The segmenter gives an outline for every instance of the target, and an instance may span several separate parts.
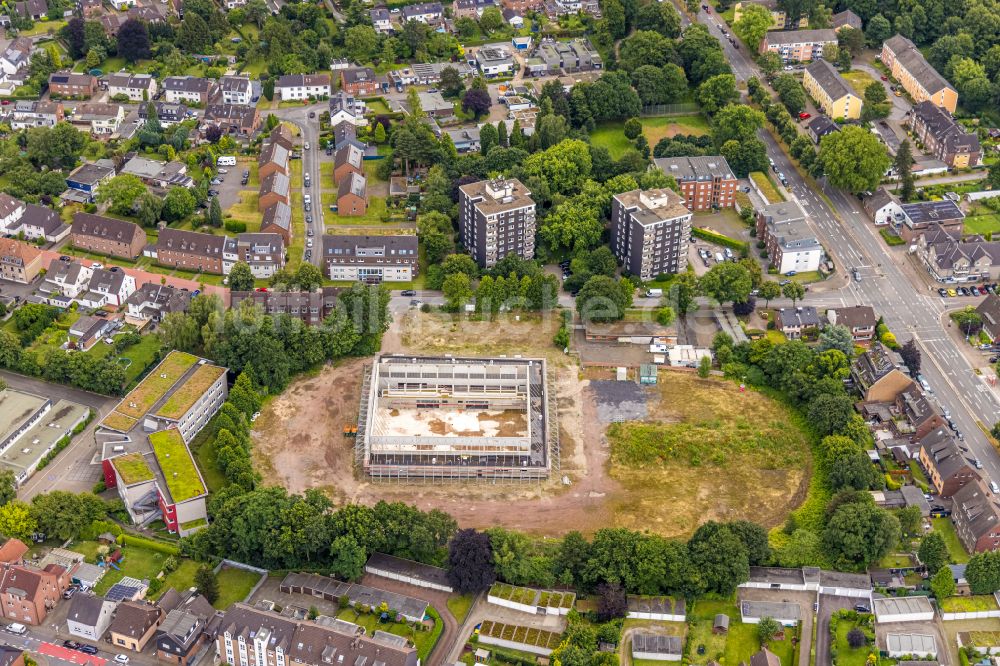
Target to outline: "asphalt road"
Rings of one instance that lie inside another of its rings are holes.
[[[322,269],[322,239],[325,227],[324,222],[324,208],[321,195],[321,157],[325,154],[319,147],[319,116],[328,106],[324,102],[305,106],[280,109],[272,111],[280,119],[294,124],[301,129],[302,148],[303,178],[306,173],[310,174],[311,186],[306,188],[303,181],[302,193],[310,193],[312,200],[312,211],[313,223],[311,228],[314,230],[312,254],[310,262]],[[309,118],[309,112],[315,113],[316,118]],[[304,150],[308,142],[310,149]],[[302,259],[310,248],[306,248]],[[307,231],[310,226],[306,225]]]
[[[767,145],[768,154],[788,180],[787,192],[802,205],[826,249],[842,272],[855,267],[861,272],[861,282],[852,281],[840,291],[827,292],[818,298],[809,297],[806,302],[819,308],[824,302],[845,305],[870,304],[902,343],[914,337],[922,352],[921,374],[927,379],[941,405],[949,410],[970,449],[969,457],[979,457],[989,478],[1000,480],[1000,457],[980,430],[977,421],[990,428],[1000,417],[1000,404],[992,392],[973,371],[966,359],[954,346],[943,325],[944,303],[934,292],[921,292],[887,248],[862,209],[858,199],[824,182],[820,184],[832,207],[808,185],[770,134],[763,129],[760,135]],[[720,41],[739,81],[761,73],[743,49],[735,49],[721,34],[717,26],[718,18],[701,11],[698,17]]]
[[[831,662],[830,651],[830,639],[829,626],[832,613],[842,609],[851,609],[859,600],[854,598],[829,595],[819,595],[818,608],[816,616],[817,627],[816,631],[815,666],[830,666]]]

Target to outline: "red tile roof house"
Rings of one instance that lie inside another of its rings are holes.
[[[850,307],[831,309],[827,311],[827,318],[831,325],[842,325],[849,329],[855,342],[863,342],[873,340],[878,319],[872,306],[854,306]]]
[[[18,539],[14,538],[9,538],[0,548],[0,562],[7,564],[17,564],[21,562],[24,556],[29,550],[28,546]]]
[[[3,617],[12,621],[30,625],[38,625],[45,621],[49,611],[55,608],[64,591],[70,586],[70,576],[63,567],[52,564],[42,570],[16,565],[4,564],[0,578],[0,604],[2,608]]]

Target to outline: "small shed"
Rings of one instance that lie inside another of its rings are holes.
[[[490,651],[483,648],[478,648],[475,652],[475,659],[476,663],[488,663],[491,655]]]
[[[640,364],[640,384],[654,385],[657,384],[657,368],[655,364]]]
[[[724,634],[728,632],[730,621],[729,615],[719,613],[715,616],[713,624],[713,634]]]
[[[116,536],[109,532],[104,532],[98,536],[98,541],[104,544],[116,544]]]

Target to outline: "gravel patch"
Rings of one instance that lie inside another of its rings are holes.
[[[646,418],[648,414],[647,405],[648,392],[644,387],[632,381],[591,380],[589,389],[593,392],[597,409],[597,416],[601,423],[641,420]]]

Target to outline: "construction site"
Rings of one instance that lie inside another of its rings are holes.
[[[454,480],[512,481],[535,481],[547,478],[559,465],[558,427],[552,421],[555,413],[553,396],[549,394],[545,359],[499,358],[462,358],[389,355],[376,358],[363,379],[355,448],[357,463],[374,481],[439,482]]]

